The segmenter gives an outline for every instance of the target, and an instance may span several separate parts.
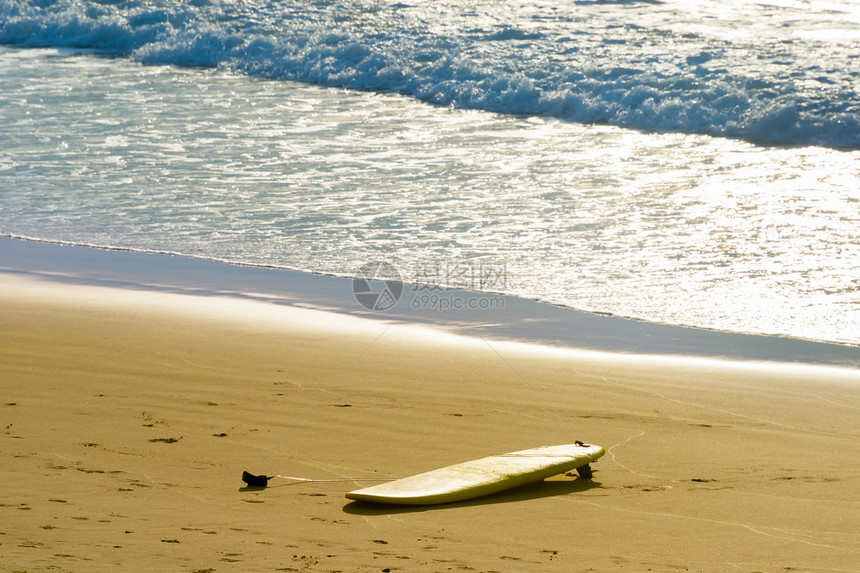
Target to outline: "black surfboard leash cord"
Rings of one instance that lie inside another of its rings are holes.
[[[320,396],[296,415],[290,424],[277,434],[265,449],[270,450],[289,428],[300,420],[314,407],[320,402],[327,391],[339,380],[354,367],[385,334],[391,328],[390,323],[324,387],[320,391]],[[268,481],[277,478],[291,480],[295,483],[308,482],[343,482],[366,481],[390,481],[398,478],[354,478],[314,479],[280,475],[268,476],[264,474],[259,475],[244,471],[242,475],[242,481],[246,483],[248,488],[264,488],[268,486]],[[469,330],[478,338],[513,372],[520,381],[533,392],[556,417],[576,436],[578,432],[569,421],[527,380],[478,330],[473,328]],[[574,442],[578,445],[587,445],[578,439]]]
[[[329,383],[319,390],[320,394],[318,398],[301,410],[285,428],[274,437],[265,450],[270,450],[280,440],[290,427],[295,425],[313,408],[320,402],[333,385],[352,369],[383,336],[391,327],[389,323],[377,336],[342,369],[332,379]],[[276,478],[284,478],[292,480],[296,483],[305,482],[348,481],[363,481],[367,480],[380,481],[388,481],[388,478],[362,478],[352,479],[348,478],[328,479],[320,479],[300,478],[280,475],[268,476],[264,474],[258,475],[243,470],[242,480],[250,488],[265,488],[268,484],[268,480]]]

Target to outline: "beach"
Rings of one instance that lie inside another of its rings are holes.
[[[2,313],[2,447],[4,474],[0,566],[3,570],[302,571],[676,571],[852,571],[860,553],[860,481],[858,477],[860,378],[857,369],[577,351],[458,336],[432,328],[251,301],[54,282],[4,273],[0,294]],[[606,447],[591,482],[569,475],[468,502],[416,508],[359,504],[344,499],[345,492],[374,483],[360,480],[402,477],[486,455],[578,440]],[[245,469],[251,473],[337,481],[313,482],[274,478],[265,489],[247,489],[240,478]]]
[[[854,572],[860,562],[860,195],[860,72],[857,68],[860,11],[856,2],[455,2],[215,2],[11,0],[0,10],[0,571],[418,571],[551,572],[555,571]],[[467,502],[419,508],[350,502],[349,491],[488,456],[580,441],[605,448],[590,480],[572,473]],[[266,488],[245,486],[243,472],[269,478]]]

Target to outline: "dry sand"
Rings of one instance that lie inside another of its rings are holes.
[[[24,282],[7,276],[0,285],[0,419],[3,477],[0,492],[0,571],[858,571],[860,564],[860,371],[566,352],[454,337],[415,328],[263,305],[175,295]],[[240,480],[242,471],[324,479],[404,476],[477,457],[579,439],[606,447],[591,482],[564,476],[475,501],[438,507],[400,508],[349,503],[342,494],[371,482],[295,482],[276,478],[266,490],[248,490]]]

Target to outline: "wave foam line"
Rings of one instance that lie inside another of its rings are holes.
[[[604,20],[606,27],[590,25],[581,12],[600,8],[580,3],[575,10],[530,32],[519,28],[534,23],[518,13],[493,25],[486,14],[453,13],[463,7],[448,7],[449,13],[428,12],[432,7],[370,3],[245,2],[241,3],[142,1],[84,3],[71,0],[0,0],[0,43],[29,47],[59,47],[93,49],[151,64],[226,68],[257,77],[302,81],[326,86],[399,93],[433,103],[505,113],[546,115],[582,123],[605,123],[646,131],[696,133],[736,138],[768,144],[808,145],[860,149],[860,99],[855,91],[860,73],[836,53],[824,68],[799,39],[789,37],[778,50],[690,33],[675,35],[661,28]]]

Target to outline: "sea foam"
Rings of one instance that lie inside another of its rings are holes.
[[[621,2],[527,3],[472,2],[459,4],[320,1],[312,4],[298,1],[222,3],[202,0],[186,3],[162,1],[80,2],[69,0],[0,0],[0,43],[28,46],[82,48],[130,57],[144,63],[225,68],[258,77],[300,81],[326,86],[398,93],[433,103],[505,113],[545,115],[576,122],[608,124],[648,131],[694,133],[737,138],[764,144],[860,148],[860,101],[856,89],[860,75],[855,62],[860,18],[847,7],[800,11],[782,7],[706,1],[698,12],[680,3]]]

